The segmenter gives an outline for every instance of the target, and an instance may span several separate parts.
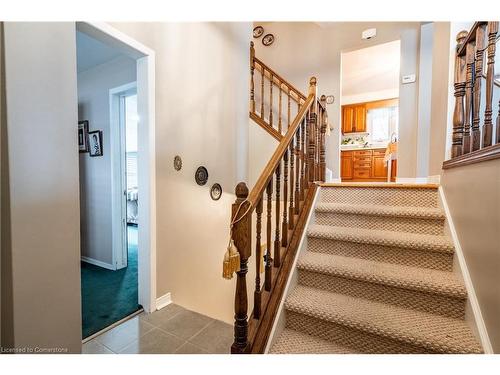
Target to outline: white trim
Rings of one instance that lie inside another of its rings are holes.
[[[430,179],[426,177],[408,178],[400,177],[396,177],[396,183],[413,184],[425,184],[430,183],[429,180]]]
[[[467,266],[466,262],[453,222],[450,210],[449,209],[442,186],[440,186],[438,190],[448,224],[455,249],[455,253],[457,258],[468,295],[469,303],[470,303],[477,331],[485,354],[494,354],[482,315],[480,307]]]
[[[126,189],[125,131],[126,131],[123,117],[121,101],[123,96],[137,94],[137,84],[135,81],[109,90],[110,130],[110,139],[111,145],[110,155],[111,163],[112,217],[112,236],[113,262],[116,266],[116,270],[127,266],[127,238],[126,205],[126,197],[124,193]]]
[[[272,329],[269,336],[264,353],[267,354],[270,349],[272,343],[277,330],[278,324],[283,311],[284,304],[294,277],[293,277],[296,271],[296,266],[300,255],[304,250],[307,246],[307,229],[311,221],[314,220],[314,213],[317,200],[320,194],[321,187],[319,185],[312,203],[311,207],[303,232],[293,264],[283,294],[273,325]]]
[[[431,175],[433,176],[428,176],[427,180],[429,184],[430,183],[440,184],[441,175]]]
[[[168,305],[172,303],[171,297],[171,293],[170,292],[156,299],[156,310],[160,310]]]
[[[81,256],[81,261],[97,266],[101,267],[106,269],[115,271],[116,269],[113,264],[108,263],[97,260],[89,257],[83,256]]]
[[[120,50],[124,54],[137,60],[137,87],[139,123],[138,128],[138,183],[141,188],[138,193],[138,282],[139,304],[143,305],[145,312],[152,312],[156,310],[156,194],[155,131],[155,52],[149,48],[104,22],[76,22],[77,30],[85,33],[100,41]]]

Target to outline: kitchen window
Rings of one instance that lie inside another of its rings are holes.
[[[392,133],[397,133],[398,125],[398,106],[391,106],[389,107],[381,107],[369,109],[367,111],[367,125],[371,140],[371,142],[387,142],[390,140]]]

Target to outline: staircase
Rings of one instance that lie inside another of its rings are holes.
[[[307,232],[307,243],[296,265],[297,281],[284,302],[284,328],[274,340],[270,353],[482,353],[482,349],[465,318],[467,291],[461,278],[453,269],[454,244],[446,233],[445,215],[440,207],[437,185],[380,185],[330,184],[322,187]]]

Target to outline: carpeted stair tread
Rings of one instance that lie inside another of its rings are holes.
[[[355,352],[350,349],[340,346],[332,342],[291,329],[285,328],[282,332],[277,340],[273,345],[270,351],[271,354],[355,354]]]
[[[440,219],[444,220],[445,216],[444,212],[441,208],[425,207],[390,206],[382,205],[354,204],[339,203],[319,202],[316,206],[315,211],[319,212],[367,215],[372,216],[386,216],[401,217],[423,219]]]
[[[307,233],[308,237],[315,237],[334,240],[386,246],[428,251],[450,253],[454,253],[454,246],[450,238],[444,236],[390,231],[345,227],[339,227],[314,224],[309,226]]]
[[[430,351],[445,353],[482,353],[481,347],[476,340],[471,330],[464,320],[448,318],[436,315],[343,295],[298,285],[287,298],[285,305],[287,310],[374,334],[410,344],[420,346]]]
[[[467,295],[466,289],[464,283],[454,273],[450,272],[406,266],[328,254],[318,253],[307,251],[300,258],[297,265],[298,269],[352,279],[394,287],[415,290],[430,293],[444,295],[456,298],[466,299]]]

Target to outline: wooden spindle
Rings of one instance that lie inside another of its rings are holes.
[[[313,103],[310,110],[308,124],[306,132],[310,133],[305,137],[308,141],[308,174],[307,178],[310,183],[314,182],[315,178],[315,164],[316,142],[317,108],[317,81],[315,77],[311,77],[310,82],[309,91],[309,95],[314,95]]]
[[[305,146],[306,145],[305,141],[305,137],[306,119],[304,119],[301,124],[301,148],[300,146],[301,152],[301,172],[300,195],[300,200],[304,202],[305,192],[306,187],[307,189],[306,176],[306,170],[307,158]],[[309,112],[306,116],[306,118],[308,118]]]
[[[271,245],[271,232],[272,228],[271,224],[272,216],[272,178],[271,178],[266,188],[267,198],[267,213],[266,244],[265,267],[265,291],[271,291],[272,275],[272,268]]]
[[[295,154],[296,165],[295,170],[296,168],[295,181],[295,205],[294,203],[295,214],[298,215],[300,206],[300,187],[301,173],[300,175],[301,167],[301,159],[300,155],[301,151],[300,149],[301,141],[301,132],[300,127],[297,130],[295,137],[296,137]]]
[[[499,109],[496,122],[496,144],[500,144],[500,101],[499,99],[498,107]]]
[[[255,280],[254,303],[254,308],[253,315],[255,319],[259,319],[261,314],[261,294],[262,294],[260,282],[261,266],[262,253],[261,238],[261,220],[263,208],[263,197],[261,197],[256,207],[256,248],[256,275]]]
[[[473,75],[474,53],[474,46],[471,42],[466,45],[466,75],[465,98],[465,119],[464,124],[463,147],[463,154],[470,153],[471,149],[471,127],[472,107],[473,85]]]
[[[237,272],[237,277],[235,299],[235,313],[234,336],[234,341],[231,348],[231,353],[245,353],[249,351],[248,336],[248,326],[247,315],[248,305],[246,279],[246,275],[248,271],[247,261],[251,254],[251,214],[245,213],[248,203],[243,203],[248,197],[249,192],[248,188],[244,182],[240,182],[235,188],[236,200],[232,207],[232,220],[234,221],[238,212],[238,219],[233,228],[232,233],[232,238],[240,256],[240,271]]]
[[[485,33],[484,26],[479,26],[476,30],[476,44],[475,51],[476,55],[475,60],[475,76],[473,96],[473,110],[472,133],[472,151],[480,150],[481,142],[480,117],[481,88],[481,84],[483,65],[483,59],[485,39]]]
[[[281,135],[282,133],[282,90],[281,83],[280,81],[279,94],[279,106],[278,117],[279,115],[278,122],[278,131]]]
[[[319,164],[319,180],[326,183],[326,144],[325,146],[326,140],[326,134],[328,123],[328,114],[326,108],[326,96],[322,94],[321,100],[324,105],[324,109],[322,118],[321,127],[320,145]]]
[[[291,103],[290,90],[288,87],[288,92],[287,99],[288,103],[287,110],[288,108],[287,117],[287,130],[290,126],[291,116]]]
[[[288,148],[284,154],[283,158],[284,162],[284,168],[283,172],[284,176],[283,187],[283,212],[282,231],[282,235],[281,246],[286,247],[288,243],[288,222],[287,218],[288,212],[287,213],[288,193]]]
[[[255,53],[254,45],[253,41],[251,42],[250,43],[250,73],[251,78],[250,85],[250,111],[251,113],[255,113],[255,105],[254,80],[255,60],[254,61]]]
[[[273,75],[270,71],[270,93],[269,112],[269,124],[272,128],[273,124],[273,83],[274,77],[273,79]]]
[[[264,88],[265,74],[265,70],[263,66],[261,66],[261,111],[260,116],[263,121],[264,119]]]
[[[280,192],[281,170],[281,163],[279,163],[277,167],[275,172],[276,178],[276,188],[275,211],[275,229],[274,252],[274,256],[273,261],[274,267],[280,267],[281,263],[281,256],[280,252],[281,250],[280,227]]]
[[[291,141],[289,150],[290,152],[290,181],[289,216],[289,228],[291,231],[294,227],[294,191],[295,185],[294,180],[295,172],[294,168],[295,160],[295,152],[294,145],[295,135]]]
[[[466,78],[466,63],[465,56],[460,56],[457,52],[455,57],[454,89],[455,105],[453,119],[452,146],[452,158],[462,155],[463,143],[462,145],[464,126],[464,108],[463,99],[465,94]],[[457,51],[465,40],[467,36],[467,31],[462,31],[457,34],[456,40],[457,42]]]
[[[492,133],[493,129],[492,120],[492,106],[493,92],[494,70],[496,43],[496,37],[498,30],[498,22],[494,21],[490,21],[488,24],[488,37],[487,60],[486,87],[486,102],[484,118],[483,135],[483,148],[492,145]]]

